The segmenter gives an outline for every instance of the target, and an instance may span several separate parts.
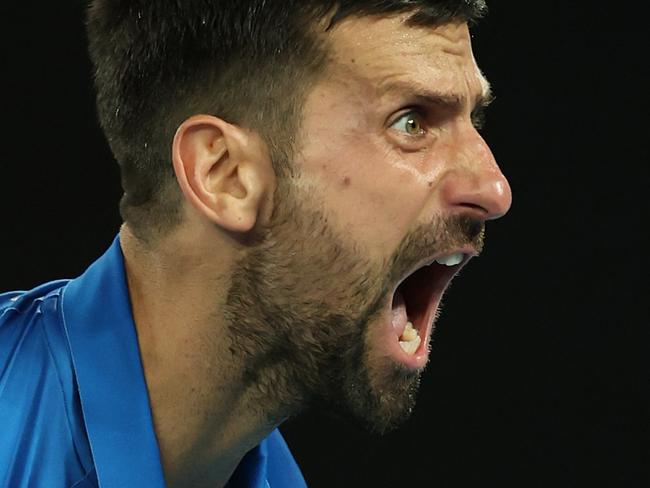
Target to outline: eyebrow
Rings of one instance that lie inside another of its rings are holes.
[[[425,104],[443,107],[455,111],[460,111],[468,102],[465,96],[456,93],[437,91],[428,87],[424,87],[419,84],[406,81],[393,81],[382,86],[381,91],[382,95],[393,93],[407,94],[411,97]],[[485,79],[484,90],[476,98],[473,102],[472,109],[472,113],[479,113],[485,110],[493,101],[494,97],[490,84]]]

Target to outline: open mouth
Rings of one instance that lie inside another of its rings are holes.
[[[457,252],[436,258],[432,263],[423,265],[409,275],[399,283],[393,295],[392,304],[392,327],[393,337],[397,336],[396,344],[400,347],[394,353],[400,361],[410,366],[417,368],[424,366],[428,358],[428,345],[439,305],[444,292],[453,278],[471,258],[473,253]]]

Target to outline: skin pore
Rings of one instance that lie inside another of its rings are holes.
[[[396,426],[411,413],[421,372],[398,365],[389,355],[382,330],[390,320],[392,293],[400,277],[424,258],[466,246],[481,250],[483,222],[504,215],[511,203],[510,189],[487,146],[472,124],[471,113],[487,94],[487,84],[474,62],[467,25],[460,23],[428,28],[406,26],[406,15],[386,18],[354,18],[343,21],[328,34],[332,60],[322,80],[312,89],[305,102],[292,179],[276,179],[267,146],[257,134],[210,116],[193,116],[178,129],[173,148],[174,169],[184,197],[183,224],[149,248],[141,244],[124,225],[121,236],[130,294],[159,445],[168,486],[224,487],[242,457],[286,418],[313,404],[353,418],[380,433]]]

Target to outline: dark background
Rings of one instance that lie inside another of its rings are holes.
[[[650,412],[646,398],[648,387],[648,319],[647,254],[649,134],[648,34],[641,2],[493,2],[490,17],[474,30],[476,58],[495,88],[497,99],[489,113],[485,135],[513,188],[514,204],[507,218],[489,225],[486,253],[467,268],[448,294],[415,414],[398,432],[378,439],[316,411],[291,421],[282,428],[311,487],[430,487],[489,487],[507,484],[524,487],[650,487]],[[117,167],[96,124],[82,21],[82,2],[1,2],[0,7],[0,110],[1,118],[0,173],[1,251],[0,290],[28,288],[45,281],[78,275],[108,247],[120,224],[117,203],[121,194]]]

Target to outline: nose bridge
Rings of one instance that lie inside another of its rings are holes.
[[[447,207],[449,211],[456,213],[460,211],[473,213],[478,218],[485,220],[492,220],[503,216],[510,208],[512,201],[511,189],[507,180],[501,171],[491,151],[486,143],[472,126],[471,132],[466,132],[459,143],[458,151],[454,154],[450,154],[449,168],[446,172],[442,182],[441,195],[443,205]]]

